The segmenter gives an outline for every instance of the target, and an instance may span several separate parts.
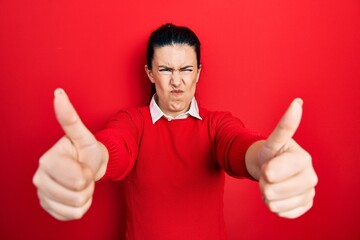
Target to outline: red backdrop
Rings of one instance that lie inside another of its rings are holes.
[[[121,108],[146,104],[149,97],[149,84],[144,72],[146,39],[153,29],[166,22],[187,25],[197,32],[203,44],[203,71],[198,87],[198,100],[209,109],[230,110],[250,127],[266,134],[270,132],[291,100],[298,96],[304,99],[304,117],[295,139],[312,154],[319,179],[315,204],[310,212],[296,220],[284,220],[270,213],[262,202],[257,184],[246,180],[242,181],[227,178],[225,197],[225,210],[229,239],[360,239],[358,219],[360,213],[359,200],[359,178],[358,174],[360,149],[358,138],[360,127],[359,95],[360,91],[360,1],[333,1],[289,1],[285,0],[253,1],[200,1],[186,0],[171,2],[159,0],[145,1],[35,1],[5,0],[0,2],[0,103],[1,109],[0,148],[1,169],[0,180],[0,239],[122,239],[124,230],[122,183],[97,183],[93,206],[83,219],[78,221],[62,222],[53,219],[41,209],[31,180],[38,164],[38,157],[63,134],[54,118],[52,106],[53,90],[57,87],[65,88],[86,124],[93,131],[99,130],[110,116]]]

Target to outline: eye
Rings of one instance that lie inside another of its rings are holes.
[[[171,72],[171,69],[169,68],[163,68],[158,70],[161,72]]]
[[[194,70],[191,68],[184,68],[186,69],[182,69],[181,71],[186,72],[192,72]]]

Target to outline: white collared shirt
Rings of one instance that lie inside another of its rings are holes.
[[[199,114],[199,110],[197,102],[194,96],[191,102],[190,107],[188,111],[177,116],[175,117],[165,115],[158,105],[155,100],[156,94],[154,94],[151,100],[149,107],[150,107],[150,111],[153,124],[154,124],[162,117],[164,117],[169,121],[177,119],[184,119],[190,116],[194,117],[198,119],[202,120],[202,119]]]

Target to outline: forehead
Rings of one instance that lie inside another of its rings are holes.
[[[196,59],[196,55],[195,48],[186,44],[176,44],[172,45],[168,45],[160,47],[155,47],[154,52],[153,63],[159,65],[170,65],[168,66],[176,65],[174,66],[179,65],[188,64],[195,65],[197,60]]]

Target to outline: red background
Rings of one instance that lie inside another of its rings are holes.
[[[41,209],[31,180],[38,164],[38,157],[63,134],[55,120],[52,107],[53,90],[58,86],[66,89],[83,120],[92,131],[99,130],[110,116],[121,108],[146,104],[149,98],[149,84],[144,72],[146,39],[151,31],[165,22],[187,25],[198,34],[203,44],[202,74],[198,87],[198,98],[202,105],[214,110],[229,110],[239,117],[250,127],[266,134],[270,132],[291,100],[298,96],[304,98],[304,117],[295,139],[311,153],[319,179],[314,207],[305,215],[295,220],[282,219],[270,213],[262,202],[257,184],[246,180],[242,181],[227,178],[225,197],[225,210],[229,239],[360,239],[358,219],[360,213],[359,196],[359,141],[360,45],[360,2],[356,0],[302,1],[273,0],[237,1],[200,1],[186,0],[169,2],[163,0],[141,1],[33,1],[5,0],[0,2],[0,99],[1,115],[0,232],[0,239],[122,239],[124,227],[123,200],[120,183],[98,183],[92,208],[81,221],[60,222],[53,219]]]

